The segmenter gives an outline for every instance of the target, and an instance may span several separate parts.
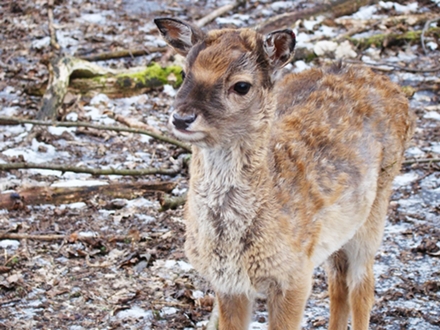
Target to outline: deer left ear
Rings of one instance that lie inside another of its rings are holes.
[[[201,29],[194,25],[188,22],[172,18],[155,18],[154,21],[158,28],[161,34],[167,43],[175,49],[180,55],[186,56],[191,48],[199,41],[203,39],[204,35]]]
[[[275,31],[265,36],[264,44],[264,48],[267,55],[271,64],[274,69],[280,68],[284,66],[290,62],[293,57],[295,44],[296,44],[296,39],[295,35],[293,31],[289,29]]]

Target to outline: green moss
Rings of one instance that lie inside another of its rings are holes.
[[[145,87],[157,87],[161,86],[165,84],[171,84],[175,87],[179,87],[182,83],[182,79],[181,74],[182,68],[178,66],[170,66],[163,68],[157,63],[153,63],[147,66],[145,70],[133,73],[117,75],[116,78],[118,83],[120,87],[124,89],[136,87],[140,88]]]

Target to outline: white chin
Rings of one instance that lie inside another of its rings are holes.
[[[201,132],[182,131],[175,129],[173,129],[172,132],[175,136],[177,138],[180,140],[188,142],[197,142],[205,138],[205,133]]]

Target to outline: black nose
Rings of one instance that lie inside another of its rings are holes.
[[[186,115],[184,115],[182,116],[177,113],[174,113],[172,122],[174,126],[178,129],[184,130],[188,128],[190,124],[194,122],[196,120],[197,116],[196,114]]]

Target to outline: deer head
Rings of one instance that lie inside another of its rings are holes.
[[[205,33],[190,23],[170,18],[159,18],[154,21],[165,40],[180,54],[187,57],[183,73],[184,81],[177,95],[169,123],[172,131],[179,139],[193,143],[201,147],[228,146],[234,141],[252,138],[252,133],[260,131],[268,126],[275,104],[271,93],[276,73],[291,60],[295,43],[295,34],[290,30],[275,31],[265,37],[252,29],[229,29],[215,30]]]

